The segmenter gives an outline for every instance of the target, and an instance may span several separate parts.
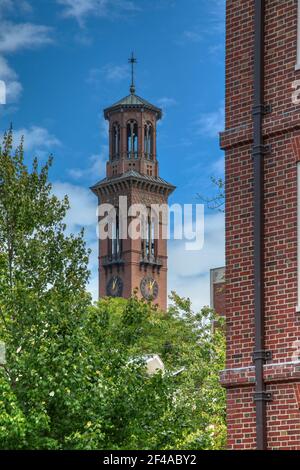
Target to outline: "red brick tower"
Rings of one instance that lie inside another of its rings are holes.
[[[159,176],[156,146],[156,136],[157,122],[162,116],[161,110],[135,94],[135,88],[133,80],[133,66],[136,61],[133,56],[130,60],[132,64],[132,82],[129,95],[104,110],[104,117],[109,121],[109,158],[107,165],[106,177],[91,188],[98,198],[99,204],[111,204],[115,209],[116,217],[110,228],[112,235],[109,239],[99,241],[99,296],[130,297],[136,287],[140,297],[150,298],[164,310],[167,305],[167,241],[162,235],[165,222],[161,212],[156,228],[155,222],[151,216],[151,205],[158,205],[167,204],[168,197],[175,187],[164,180]],[[133,219],[130,215],[121,215],[120,196],[127,196],[127,209],[134,204],[143,204],[146,209],[144,224],[145,236],[136,238],[120,235],[125,226],[129,227]]]
[[[300,449],[300,312],[299,308],[300,250],[300,104],[298,89],[300,85],[300,12],[297,0],[227,0],[226,79],[226,130],[221,136],[221,144],[226,156],[226,307],[227,329],[227,365],[220,378],[227,391],[228,448],[233,449]]]

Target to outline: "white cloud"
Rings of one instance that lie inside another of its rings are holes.
[[[98,271],[91,271],[91,275],[87,288],[88,290],[91,294],[94,301],[97,301],[98,299],[99,280],[98,275]]]
[[[31,11],[31,6],[26,0],[19,0],[17,4],[14,0],[1,0],[0,7],[0,16],[1,20],[0,37],[0,59],[0,79],[5,81],[7,92],[6,102],[9,104],[17,102],[22,92],[22,86],[15,71],[11,68],[3,54],[14,53],[23,49],[34,48],[52,42],[51,34],[52,29],[46,26],[29,23],[14,23],[4,19],[5,14],[12,13],[20,14],[20,12],[25,13]]]
[[[91,178],[95,182],[101,178],[105,176],[106,164],[106,151],[101,154],[96,154],[92,155],[89,159],[89,166],[83,169],[77,168],[73,168],[68,170],[69,175],[75,180],[86,179],[90,180]]]
[[[209,273],[210,269],[224,265],[225,239],[224,214],[218,213],[205,216],[205,238],[202,250],[196,251],[185,251],[185,240],[171,240],[168,245],[169,255],[168,288],[169,292],[174,290],[180,295],[191,299],[195,309],[199,309],[205,305],[210,305],[210,286]]]
[[[113,64],[109,63],[111,64],[107,64],[101,68],[94,68],[90,70],[86,81],[90,84],[96,86],[100,85],[103,81],[103,80],[110,81],[118,82],[129,78],[130,74],[129,73],[129,69],[128,64],[120,65]]]
[[[4,11],[8,9],[12,8],[12,0],[1,0],[0,7],[0,14],[3,14]]]
[[[223,33],[225,29],[225,20],[226,0],[213,0],[211,3],[211,11],[213,19],[213,31]]]
[[[220,34],[223,35],[225,30],[225,4],[226,0],[210,0],[207,2],[201,2],[204,3],[208,3],[207,11],[202,16],[201,20],[198,19],[197,23],[193,25],[188,29],[184,30],[181,34],[178,40],[174,42],[180,45],[184,45],[188,43],[198,43],[206,39],[208,35],[213,35],[218,38]],[[220,46],[219,44],[216,46],[211,46],[207,49],[209,53],[214,54],[220,50]],[[202,6],[206,9],[205,5]]]
[[[224,56],[225,49],[225,45],[223,41],[221,42],[213,45],[209,47],[209,51],[212,56],[217,56],[217,58],[220,54],[221,52]]]
[[[167,115],[168,108],[170,108],[177,105],[178,104],[176,100],[173,98],[167,97],[163,97],[157,100],[157,104],[163,109],[163,112],[162,119],[158,121],[158,126],[162,127]]]
[[[53,192],[57,197],[61,199],[66,195],[69,197],[70,209],[67,214],[65,222],[66,222],[68,229],[72,233],[83,227],[95,227],[95,237],[96,235],[96,226],[97,218],[96,213],[97,199],[88,188],[66,182],[57,181],[53,183]]]
[[[173,98],[167,97],[163,97],[157,100],[158,105],[164,108],[171,107],[177,105],[177,101]]]
[[[79,33],[74,36],[75,41],[79,44],[86,47],[91,45],[93,42],[93,41],[92,37],[87,34],[84,30],[79,30]]]
[[[129,77],[129,68],[127,64],[125,65],[121,65],[107,64],[102,69],[106,79],[108,80],[119,81]]]
[[[99,116],[100,120],[100,136],[106,140],[108,139],[109,131],[109,125],[108,121],[104,118],[102,112]],[[103,153],[105,150],[108,155],[108,146],[104,146],[103,149]]]
[[[6,86],[6,103],[13,103],[19,100],[22,90],[22,86],[18,79],[16,72],[10,67],[7,61],[4,57],[0,56],[0,79],[4,81]]]
[[[20,0],[18,3],[20,9],[24,12],[30,13],[34,10],[33,9],[29,1],[25,0]]]
[[[100,17],[110,17],[120,13],[130,12],[138,10],[138,8],[134,1],[127,0],[56,0],[58,4],[64,6],[63,16],[72,18],[76,19],[80,26],[83,26],[84,22],[87,17],[92,15]]]
[[[199,33],[199,32],[191,30],[187,30],[183,32],[183,36],[182,40],[185,42],[195,42],[197,43],[201,41],[202,39],[202,34]]]
[[[32,7],[30,3],[26,0],[1,0],[0,5],[0,16],[4,15],[5,12],[14,13],[12,12],[18,13],[22,12],[23,13],[28,13],[32,11]]]
[[[197,129],[197,133],[201,135],[205,135],[211,137],[217,137],[219,132],[220,132],[224,129],[225,113],[224,106],[224,102],[218,107],[220,108],[213,112],[203,113],[200,117],[196,122]]]
[[[62,14],[67,17],[73,17],[77,19],[77,21],[81,21],[83,17],[93,13],[97,10],[99,15],[103,15],[106,9],[107,0],[57,0],[57,3],[64,6],[65,8]]]
[[[225,162],[223,154],[222,156],[212,163],[212,172],[215,177],[224,176],[225,166]]]
[[[44,158],[48,156],[52,152],[53,148],[62,145],[58,138],[50,133],[47,129],[37,126],[32,126],[28,128],[22,128],[13,130],[13,148],[15,149],[20,144],[22,136],[24,139],[24,148],[25,152],[30,152],[40,158]]]
[[[53,135],[49,133],[47,129],[37,126],[32,126],[29,128],[24,128],[18,129],[13,131],[15,145],[18,145],[23,135],[24,137],[24,147],[25,151],[32,151],[36,153],[42,152],[46,150],[51,150],[55,146],[60,146],[61,142]]]
[[[0,52],[7,53],[15,52],[22,49],[39,47],[39,46],[53,42],[51,35],[52,29],[46,26],[29,23],[13,23],[5,21],[1,21],[0,40]]]

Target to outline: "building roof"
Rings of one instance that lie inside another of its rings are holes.
[[[158,118],[159,120],[162,116],[162,109],[157,107],[153,105],[149,102],[144,99],[133,93],[129,94],[131,95],[126,96],[109,107],[105,109],[104,110],[104,115],[106,119],[107,119],[109,112],[115,111],[119,109],[120,108],[142,108],[150,110],[155,112],[158,114]]]
[[[129,170],[121,175],[110,177],[106,177],[95,184],[90,189],[95,192],[97,188],[102,187],[108,184],[132,179],[133,180],[143,181],[145,182],[157,184],[166,187],[168,187],[171,192],[177,187],[169,183],[165,180],[159,176],[155,177],[155,176],[144,175],[135,170]]]

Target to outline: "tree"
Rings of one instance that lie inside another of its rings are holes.
[[[103,344],[102,358],[109,350],[109,357],[113,356],[114,351],[122,351],[126,358],[141,358],[147,355],[158,354],[164,362],[166,373],[153,378],[155,387],[147,377],[150,389],[136,388],[137,395],[133,390],[127,395],[125,386],[121,387],[122,393],[121,398],[122,406],[129,411],[125,427],[123,413],[118,412],[121,421],[115,422],[117,439],[115,444],[121,444],[122,448],[167,449],[217,449],[225,446],[225,393],[219,383],[219,371],[224,367],[225,355],[225,341],[220,318],[220,327],[212,331],[212,325],[217,316],[208,306],[196,314],[192,311],[190,300],[181,298],[173,293],[171,299],[171,305],[167,313],[159,311],[152,305],[133,298],[129,300],[103,299],[90,309],[91,327],[95,328],[96,320],[106,327],[99,329],[103,336],[97,340],[97,344]]]
[[[74,368],[72,375],[72,381],[80,380],[75,368],[83,365],[79,357],[81,346],[81,326],[90,298],[85,289],[89,273],[87,269],[88,255],[82,233],[77,236],[66,236],[63,220],[69,205],[66,197],[61,203],[51,192],[51,186],[48,181],[48,172],[51,165],[51,158],[39,172],[37,159],[34,160],[31,173],[24,163],[23,142],[12,156],[13,134],[11,129],[4,137],[3,146],[0,151],[0,316],[1,322],[0,339],[6,343],[7,357],[7,364],[1,375],[4,388],[10,385],[9,403],[18,403],[18,416],[26,416],[26,433],[21,433],[17,443],[12,440],[12,446],[38,448],[56,446],[58,435],[66,431],[67,421],[75,412],[68,397],[69,376],[70,368]],[[52,391],[62,400],[53,401]],[[50,432],[50,428],[56,429],[54,434]]]
[[[0,369],[0,449],[122,449],[221,448],[224,443],[224,392],[218,383],[218,372],[224,365],[224,340],[221,328],[213,335],[210,327],[215,314],[207,307],[197,314],[192,313],[190,302],[173,294],[172,306],[167,313],[161,312],[150,303],[140,301],[134,296],[130,299],[104,299],[94,305],[86,292],[88,252],[84,240],[84,234],[67,236],[63,220],[68,208],[68,200],[59,201],[52,193],[48,177],[51,159],[40,169],[35,159],[31,173],[25,165],[22,142],[13,155],[12,148],[13,135],[11,130],[5,136],[3,146],[0,150],[0,340],[6,343],[7,359],[5,366]],[[144,355],[158,353],[164,361],[166,372],[148,376],[145,367]]]
[[[209,209],[213,209],[214,210],[216,209],[221,212],[224,212],[225,196],[225,184],[223,179],[221,178],[211,177],[211,180],[217,191],[216,195],[213,196],[208,198],[198,193],[197,197],[205,203]]]

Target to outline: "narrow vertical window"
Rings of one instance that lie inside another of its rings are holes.
[[[146,227],[146,257],[149,258],[150,253],[150,249],[151,231],[151,220],[149,214],[149,212],[147,216]]]
[[[133,120],[132,120],[128,122],[127,127],[127,152],[128,158],[137,158],[138,154],[138,129],[137,122]]]
[[[113,159],[117,159],[119,158],[120,146],[120,127],[118,123],[114,123],[113,125],[112,134],[112,157]]]
[[[110,251],[110,256],[112,260],[114,260],[120,258],[121,254],[121,249],[120,230],[119,215],[117,210],[115,220],[111,222],[111,230]]]
[[[144,127],[144,149],[145,157],[148,159],[152,159],[153,149],[153,134],[152,127],[151,123],[146,123]]]
[[[155,258],[155,227],[154,222],[155,221],[151,220],[151,236],[150,241],[151,245],[150,252],[151,257]]]
[[[141,249],[142,259],[145,259],[146,249],[146,221],[144,216],[142,216],[141,223]]]
[[[154,260],[156,256],[156,223],[155,218],[151,218],[151,208],[147,208],[147,214],[142,219],[142,237],[141,244],[142,258],[149,261]]]

